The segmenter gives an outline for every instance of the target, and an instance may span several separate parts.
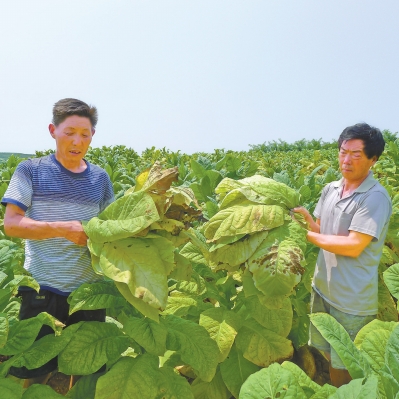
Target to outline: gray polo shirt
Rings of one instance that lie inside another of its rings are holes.
[[[378,313],[378,266],[384,243],[392,210],[391,201],[387,192],[373,177],[372,171],[356,190],[350,196],[340,199],[343,187],[343,179],[330,183],[323,189],[321,197],[314,212],[315,217],[320,219],[320,234],[348,236],[350,231],[357,231],[374,237],[370,243],[357,258],[337,255],[322,249],[319,251],[313,282],[314,289],[329,303],[334,307],[343,312],[355,315],[372,315]]]

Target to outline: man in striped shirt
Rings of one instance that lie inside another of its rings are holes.
[[[26,287],[21,288],[22,303],[20,313],[20,320],[32,317],[45,310],[67,325],[83,320],[105,321],[105,310],[81,311],[68,316],[67,296],[83,283],[97,282],[99,278],[94,272],[91,266],[90,254],[86,246],[87,238],[81,222],[96,216],[114,200],[112,184],[106,172],[99,167],[89,163],[84,158],[93,137],[98,118],[97,109],[79,100],[68,98],[59,101],[54,105],[52,122],[49,126],[49,132],[56,142],[56,153],[43,157],[26,160],[19,164],[2,199],[2,204],[6,206],[4,225],[6,235],[26,239],[25,260],[24,266],[40,284],[40,294]],[[57,358],[37,369],[31,370],[24,368],[13,369],[9,372],[20,378],[25,378],[25,388],[34,383],[46,383],[51,373],[57,366]],[[53,332],[48,326],[44,326],[38,335],[38,339]]]

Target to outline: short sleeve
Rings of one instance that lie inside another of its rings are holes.
[[[111,181],[107,173],[104,171],[105,184],[104,193],[103,197],[100,203],[100,213],[109,205],[114,201],[114,197],[113,186]]]
[[[385,226],[389,221],[392,211],[391,202],[387,196],[380,192],[371,192],[362,202],[353,217],[350,225],[349,230],[355,231],[372,236],[378,240]]]
[[[314,216],[318,219],[322,218],[321,217],[321,210],[325,199],[329,190],[330,186],[330,184],[329,184],[323,188],[321,196],[317,204],[313,213]]]
[[[25,211],[31,206],[33,189],[32,191],[32,165],[30,160],[28,160],[20,163],[17,167],[11,179],[8,187],[0,203],[5,206],[9,203],[16,205]]]

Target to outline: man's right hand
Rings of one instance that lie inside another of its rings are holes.
[[[87,244],[88,237],[84,231],[82,224],[78,221],[72,221],[68,222],[63,223],[67,224],[64,237],[68,240],[78,245],[82,246],[86,246]]]
[[[290,210],[294,212],[298,213],[303,215],[310,229],[310,231],[318,233],[320,232],[320,220],[318,219],[317,218],[314,222],[313,218],[309,212],[305,207],[296,207]]]

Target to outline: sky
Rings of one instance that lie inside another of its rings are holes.
[[[303,139],[330,141],[337,138],[345,127],[362,121],[393,132],[399,132],[399,1],[395,0],[296,0],[141,0],[73,0],[63,1],[45,0],[3,1],[0,7],[0,152],[30,153],[53,148],[55,144],[48,131],[53,103],[67,97],[77,98],[98,107],[99,119],[92,147],[123,145],[134,149],[139,153],[152,146],[186,153],[211,152],[215,149],[246,151],[253,145],[280,140],[291,142]]]

